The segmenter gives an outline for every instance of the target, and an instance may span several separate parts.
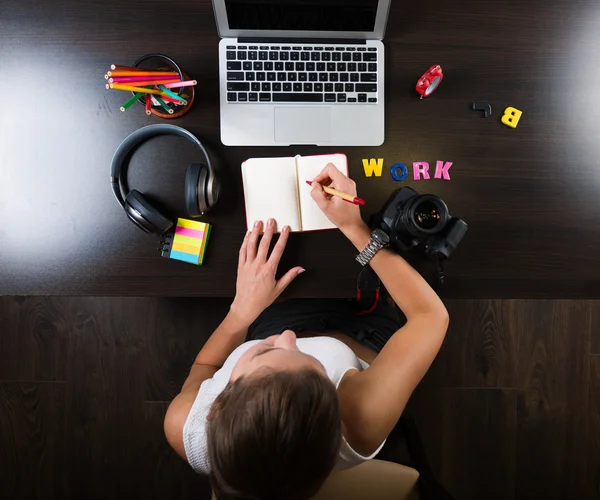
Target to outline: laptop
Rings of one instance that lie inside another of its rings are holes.
[[[391,0],[212,0],[220,38],[219,53],[221,140],[227,146],[275,146],[304,145],[333,146],[378,146],[384,142],[384,47],[382,43]]]

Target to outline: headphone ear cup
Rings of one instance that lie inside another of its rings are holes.
[[[188,215],[192,217],[198,217],[203,214],[199,206],[198,200],[199,196],[198,195],[200,174],[203,167],[203,164],[194,163],[189,166],[186,172],[185,181],[185,204]]]
[[[188,213],[191,217],[199,217],[211,209],[214,204],[210,202],[212,197],[208,190],[211,175],[208,167],[204,164],[195,163],[197,164],[191,164],[186,173],[185,186],[185,200]]]
[[[219,196],[220,190],[220,185],[218,181],[218,177],[214,169],[209,169],[207,174],[206,185],[205,189],[206,197],[207,210],[212,209],[217,202]]]
[[[125,211],[129,218],[140,228],[147,232],[157,233],[161,234],[167,231],[173,226],[173,222],[165,216],[158,210],[138,191],[134,189],[129,192],[125,200]]]
[[[211,207],[208,201],[207,187],[209,175],[209,170],[207,166],[202,165],[198,181],[198,204],[201,215],[209,211]]]

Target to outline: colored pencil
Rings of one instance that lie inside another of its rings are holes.
[[[138,67],[125,66],[112,64],[109,68],[113,71],[117,70],[118,71],[148,71],[149,69]]]
[[[172,83],[163,85],[167,88],[175,88],[193,86],[197,85],[197,81],[195,80],[188,80],[190,81],[185,81],[177,83]]]
[[[172,114],[175,112],[170,108],[169,108],[163,100],[159,97],[155,97],[155,98],[163,109],[170,114]]]
[[[174,76],[179,77],[179,74],[177,72],[169,71],[133,71],[126,70],[122,71],[108,71],[107,74],[110,77],[126,77],[149,76],[167,76],[165,77]]]
[[[126,83],[140,81],[164,81],[168,80],[171,82],[175,81],[179,82],[180,81],[179,77],[156,75],[158,76],[146,76],[124,77],[109,77],[109,83]]]
[[[130,99],[121,106],[120,111],[124,112],[135,102],[144,95],[140,92],[136,94]]]
[[[162,97],[161,95],[161,99],[165,101],[165,102],[169,102],[173,103],[177,105],[187,105],[189,101],[185,100],[181,101],[181,100],[174,99],[168,96],[163,95]]]
[[[116,81],[112,82],[109,79],[109,83],[115,83],[138,87],[155,86],[164,83],[162,82],[172,83],[180,80],[170,79],[167,80],[163,79],[156,81],[157,80],[138,81],[128,82],[124,82]]]
[[[337,196],[346,201],[352,203],[356,205],[365,205],[366,202],[362,199],[350,194],[331,188],[327,186],[322,186],[324,192],[333,196]],[[305,181],[310,186],[312,186],[312,181]]]
[[[150,94],[146,94],[145,110],[147,115],[151,115],[151,101],[152,97]]]
[[[158,88],[164,92],[172,98],[175,99],[182,101],[182,102],[186,100],[170,90],[166,88],[162,85],[158,85]]]
[[[178,101],[167,96],[161,96],[162,100],[168,103],[172,103],[178,106],[183,106],[187,105],[187,101]],[[156,101],[156,96],[152,96],[153,98],[152,104],[155,106],[159,106],[159,104],[157,100]]]
[[[104,77],[107,81],[109,78],[108,74],[105,74]]]
[[[149,89],[141,87],[130,86],[113,83],[114,84],[109,84],[111,89],[146,93],[158,95],[166,95],[161,91],[153,89]]]
[[[161,96],[161,99],[166,102],[175,104],[179,106],[180,105],[187,105],[187,101],[183,101],[183,102],[170,98],[172,97],[165,96]],[[159,106],[158,102],[155,98],[155,96],[151,96],[155,99],[151,103],[155,106]]]

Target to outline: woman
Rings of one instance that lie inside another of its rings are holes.
[[[262,223],[257,222],[244,239],[239,254],[236,294],[228,314],[201,350],[180,393],[170,405],[165,420],[165,433],[170,444],[196,471],[210,474],[213,489],[218,499],[301,500],[314,496],[333,468],[351,467],[376,455],[398,420],[412,392],[430,366],[442,343],[448,324],[447,312],[439,298],[418,273],[398,255],[387,249],[379,250],[370,262],[393,300],[406,316],[403,327],[393,309],[383,304],[369,315],[353,316],[346,301],[284,301],[270,306],[283,291],[304,269],[296,266],[276,281],[275,274],[289,235],[289,227],[284,227],[270,255],[268,251],[275,228],[275,221],[268,220],[261,239]],[[361,218],[358,207],[324,193],[321,185],[329,185],[351,194],[356,194],[355,184],[330,164],[314,179],[312,197],[323,212],[348,238],[360,252],[369,243],[370,231]]]

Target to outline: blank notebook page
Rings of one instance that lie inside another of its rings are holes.
[[[274,218],[277,223],[277,231],[281,231],[283,225],[289,225],[292,231],[301,231],[295,158],[262,158],[250,159],[242,163],[242,174],[244,190],[247,222],[248,229],[252,228],[254,221],[262,220],[265,225],[268,218]]]
[[[310,195],[312,188],[305,181],[310,181],[318,174],[319,174],[328,163],[333,163],[345,176],[348,173],[347,160],[346,156],[342,154],[333,154],[331,155],[325,155],[309,157],[297,157],[298,182],[300,195],[300,204],[302,221],[302,229],[305,231],[336,228],[320,209]]]

